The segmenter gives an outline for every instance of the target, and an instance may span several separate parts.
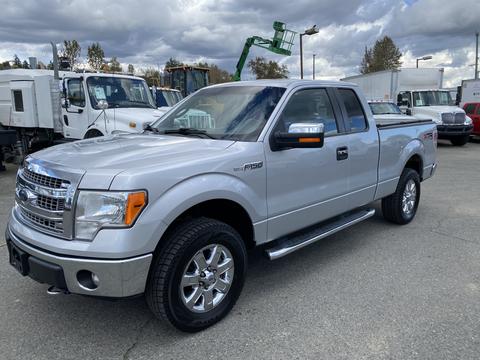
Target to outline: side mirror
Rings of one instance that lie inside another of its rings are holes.
[[[275,132],[271,138],[270,142],[272,151],[278,151],[291,148],[321,148],[324,143],[324,124],[320,123],[294,123],[289,126],[288,132]]]
[[[407,108],[405,112],[407,116],[408,115],[411,116],[412,114],[412,112],[410,108]]]
[[[105,100],[99,100],[97,104],[97,108],[101,110],[105,110],[108,109],[108,105],[109,106],[107,101]]]
[[[151,129],[151,122],[144,122],[142,125],[142,129],[145,130]]]

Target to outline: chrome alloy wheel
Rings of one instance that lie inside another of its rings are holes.
[[[404,190],[402,198],[402,210],[404,214],[409,215],[414,211],[416,202],[417,190],[415,181],[411,178],[407,183]]]
[[[190,311],[198,313],[204,313],[209,311],[221,303],[227,294],[232,284],[234,273],[234,261],[230,252],[225,246],[218,244],[210,244],[200,250],[191,258],[186,267],[183,274],[180,286],[180,293],[183,303]]]

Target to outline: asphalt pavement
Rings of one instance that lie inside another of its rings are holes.
[[[73,295],[46,295],[47,286],[22,277],[9,265],[4,238],[0,235],[0,359],[9,359],[233,359],[480,359],[480,143],[470,143],[460,148],[441,143],[438,154],[439,166],[436,176],[422,184],[421,201],[416,219],[407,226],[392,225],[383,220],[378,202],[375,217],[276,261],[268,261],[258,249],[250,253],[249,270],[243,293],[230,315],[212,328],[197,334],[182,333],[153,318],[142,298],[114,302]],[[8,171],[0,174],[0,231],[4,232],[14,194],[15,168],[9,165]]]

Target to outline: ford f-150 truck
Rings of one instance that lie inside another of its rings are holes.
[[[265,80],[224,84],[204,88],[173,107],[162,118],[148,126],[143,134],[120,134],[59,145],[33,154],[26,158],[17,175],[16,200],[6,232],[11,264],[23,275],[50,285],[49,291],[118,298],[144,294],[152,313],[184,331],[197,331],[212,325],[228,313],[240,295],[247,267],[247,248],[262,245],[270,259],[276,259],[372,216],[375,211],[369,204],[381,198],[383,216],[392,223],[407,224],[415,217],[419,203],[421,182],[432,176],[436,168],[436,125],[428,120],[377,125],[366,100],[357,86],[349,83],[300,80]]]

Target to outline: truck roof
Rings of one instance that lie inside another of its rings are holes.
[[[332,86],[341,86],[358,87],[358,85],[342,81],[317,80],[283,79],[264,79],[260,80],[255,80],[245,81],[231,82],[214,85],[214,87],[237,86],[264,86],[279,87],[290,88],[303,85]]]
[[[17,78],[23,79],[32,78],[39,76],[54,76],[54,70],[38,69],[10,69],[6,70],[0,70],[0,77],[6,76],[12,79]],[[63,71],[59,71],[59,78],[68,77],[79,77],[83,76],[85,78],[93,76],[114,77],[130,78],[135,79],[139,79],[143,80],[142,78],[130,75],[125,74],[93,72],[85,72]]]

